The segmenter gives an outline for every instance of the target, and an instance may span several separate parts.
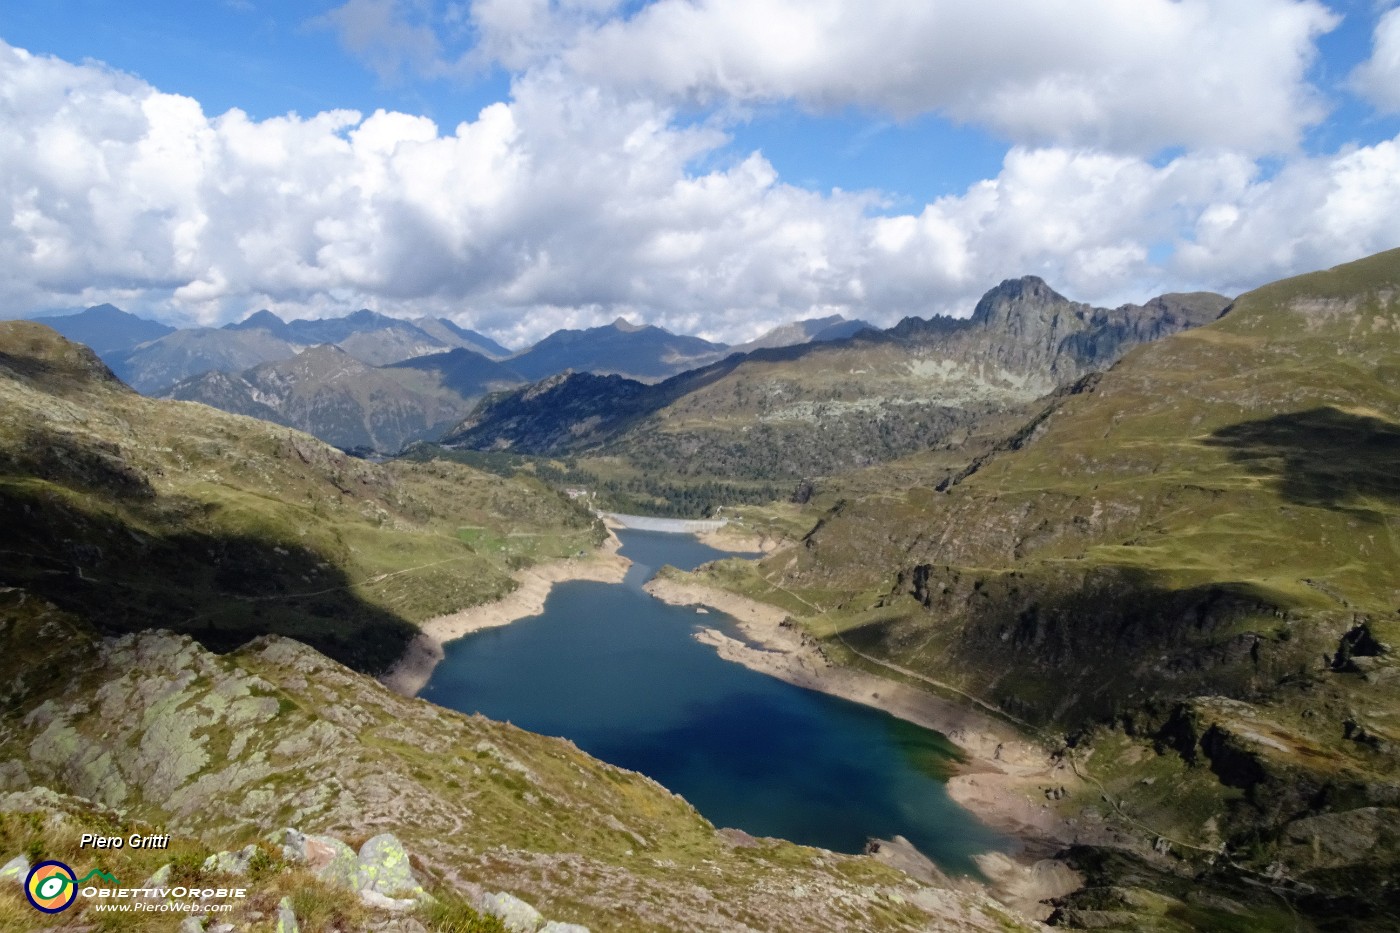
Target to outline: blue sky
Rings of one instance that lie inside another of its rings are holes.
[[[837,312],[887,322],[906,314],[961,313],[1000,278],[1034,271],[1074,298],[1111,303],[1184,287],[1232,291],[1400,243],[1400,14],[1391,3],[1276,0],[1010,0],[977,6],[893,0],[660,0],[652,4],[606,0],[356,0],[109,3],[105,0],[10,0],[0,12],[0,119],[18,142],[0,151],[0,235],[10,248],[3,299],[18,311],[105,301],[182,323],[222,323],[266,305],[285,314],[334,314],[362,304],[392,313],[445,313],[516,343],[552,329],[630,317],[733,341],[780,320]]]

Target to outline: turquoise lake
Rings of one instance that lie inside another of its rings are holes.
[[[860,852],[869,838],[903,835],[947,871],[974,872],[971,854],[1012,848],[1012,841],[979,823],[947,797],[942,780],[955,752],[945,737],[858,704],[799,688],[724,660],[691,637],[699,625],[742,637],[727,616],[665,605],[640,589],[665,563],[687,570],[726,555],[688,535],[622,530],[622,554],[635,562],[623,583],[570,582],[554,586],[542,614],[453,641],[421,696],[442,706],[504,720],[537,733],[567,737],[596,758],[646,774],[687,799],[713,824],[849,853]]]

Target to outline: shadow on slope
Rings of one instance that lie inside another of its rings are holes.
[[[932,673],[961,669],[970,688],[1016,716],[1038,724],[1074,729],[1109,720],[1146,702],[1170,702],[1202,692],[1256,700],[1281,681],[1301,673],[1324,650],[1338,647],[1309,638],[1310,626],[1289,626],[1287,599],[1249,582],[1174,583],[1162,575],[1129,566],[1041,567],[1033,571],[994,572],[921,564],[901,573],[887,602],[894,609],[902,596],[915,599],[929,612],[880,617],[845,632],[842,640],[858,650]]]
[[[400,655],[417,630],[402,618],[357,596],[355,582],[313,550],[237,534],[214,534],[191,530],[209,506],[187,500],[166,500],[156,507],[163,514],[132,520],[119,510],[92,506],[91,499],[45,481],[0,479],[0,526],[7,530],[0,552],[0,583],[21,587],[93,623],[107,635],[159,628],[190,635],[214,651],[228,651],[261,634],[280,634],[300,640],[344,664],[366,672],[381,672]]]
[[[1225,449],[1232,460],[1255,475],[1276,477],[1280,494],[1292,503],[1344,511],[1366,512],[1358,500],[1377,499],[1400,504],[1400,426],[1378,417],[1350,413],[1329,406],[1240,423],[1215,431],[1205,444]]]

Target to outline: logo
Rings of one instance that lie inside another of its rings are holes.
[[[52,914],[62,912],[72,905],[78,896],[78,888],[95,876],[115,884],[120,884],[115,878],[95,868],[82,879],[77,879],[75,874],[69,866],[59,861],[50,860],[39,863],[30,870],[25,882],[25,894],[31,905],[39,911]]]
[[[25,886],[26,897],[34,908],[45,913],[58,913],[70,907],[77,897],[78,886],[75,874],[70,867],[60,861],[45,861],[33,866],[26,879]]]

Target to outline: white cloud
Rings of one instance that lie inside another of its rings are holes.
[[[1268,180],[1251,179],[1242,185],[1225,190],[1223,199],[1201,206],[1188,240],[1174,253],[1172,271],[1195,281],[1216,282],[1221,290],[1240,291],[1276,278],[1327,267],[1400,245],[1400,141],[1399,137],[1366,147],[1356,148],[1332,156],[1294,161]]]
[[[340,313],[362,305],[393,313],[449,313],[517,344],[561,327],[600,324],[620,315],[736,341],[782,320],[837,311],[887,324],[906,314],[966,313],[981,292],[1002,278],[1036,272],[1073,298],[1111,303],[1189,286],[1236,290],[1400,244],[1400,142],[1390,141],[1325,158],[1293,160],[1267,179],[1245,154],[1194,152],[1158,165],[1137,155],[1054,145],[1014,147],[995,176],[904,217],[871,217],[875,194],[818,193],[783,183],[763,156],[749,153],[699,174],[690,167],[713,159],[729,141],[714,125],[680,126],[671,111],[647,99],[577,84],[557,68],[541,67],[517,79],[512,98],[449,130],[414,114],[336,112],[255,121],[237,109],[211,118],[195,102],[94,64],[76,65],[0,47],[0,306],[16,311],[110,300],[129,308],[217,324],[266,305],[284,314]]]
[[[1318,2],[1293,0],[1003,0],[974,4],[943,0],[659,0],[632,16],[585,27],[557,53],[585,80],[702,102],[795,100],[818,111],[861,105],[903,116],[932,112],[991,128],[1021,143],[1104,147],[1145,153],[1172,146],[1227,147],[1255,152],[1289,150],[1305,127],[1321,119],[1324,110],[1305,77],[1318,35],[1333,28],[1339,19]],[[499,47],[541,32],[538,15],[522,23],[493,18],[480,24],[485,40]],[[477,9],[499,7],[505,0],[482,0]]]
[[[1383,14],[1378,20],[1373,37],[1372,57],[1356,69],[1352,76],[1353,86],[1366,97],[1378,109],[1385,112],[1400,112],[1400,6]]]
[[[819,112],[857,106],[904,117],[931,112],[989,128],[1021,144],[1087,146],[1148,154],[1172,146],[1229,148],[1257,153],[1289,151],[1305,129],[1326,115],[1322,100],[1306,79],[1317,37],[1340,22],[1319,0],[999,0],[977,4],[939,0],[657,0],[628,15],[622,0],[475,0],[470,4],[437,0],[349,0],[316,20],[336,31],[344,45],[385,77],[409,73],[438,78],[495,63],[514,73],[563,64],[582,82],[706,107],[791,100]]]

